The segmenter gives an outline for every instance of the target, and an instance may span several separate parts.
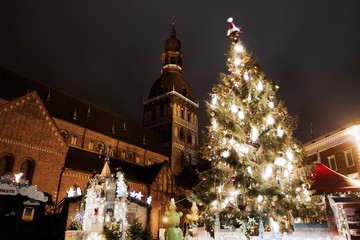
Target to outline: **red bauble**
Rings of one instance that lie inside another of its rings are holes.
[[[230,179],[231,182],[234,182],[236,180],[235,176],[232,176]]]
[[[206,179],[206,176],[202,176],[201,180],[202,179],[204,181],[206,181],[207,177]]]

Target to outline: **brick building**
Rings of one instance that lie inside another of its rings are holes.
[[[360,141],[360,123],[351,123],[341,128],[335,130],[323,135],[303,144],[304,149],[306,152],[308,157],[314,162],[319,161],[325,165],[333,170],[338,172],[343,175],[359,180],[360,178],[359,174],[360,168]]]
[[[91,103],[70,95],[0,66],[0,175],[23,172],[23,177],[43,191],[51,195],[53,202],[57,204],[67,197],[69,192],[79,188],[83,192],[91,176],[101,171],[106,156],[110,157],[110,167],[112,172],[120,168],[124,173],[131,191],[141,192],[145,201],[148,196],[152,196],[151,227],[152,236],[157,239],[158,231],[162,226],[162,218],[171,197],[177,200],[186,197],[193,182],[189,175],[184,182],[184,176],[193,170],[198,161],[198,105],[194,100],[191,88],[184,78],[182,68],[181,42],[177,39],[173,23],[170,38],[166,39],[162,60],[162,73],[150,90],[149,98],[143,102],[144,110],[143,126],[136,124],[118,115]],[[130,207],[129,215],[139,214],[135,207]]]

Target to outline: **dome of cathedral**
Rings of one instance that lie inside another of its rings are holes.
[[[181,48],[181,44],[180,40],[177,39],[175,35],[174,37],[173,34],[171,37],[166,40],[165,45],[165,51],[169,51],[180,52]]]
[[[165,43],[165,51],[169,51],[180,52],[181,48],[181,42],[176,37],[176,32],[174,22],[172,25],[171,35],[170,38],[167,39]]]
[[[181,73],[177,72],[173,71],[175,72],[163,72],[163,73],[155,82],[151,88],[150,92],[149,93],[149,99],[151,99],[169,92],[174,90],[175,91],[180,94],[194,102],[194,99],[192,90],[190,86]]]

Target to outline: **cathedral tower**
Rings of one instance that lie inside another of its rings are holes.
[[[196,164],[198,160],[198,111],[199,105],[195,103],[193,93],[190,86],[183,76],[182,62],[181,43],[176,37],[175,26],[173,21],[170,37],[165,41],[164,51],[161,56],[162,64],[161,76],[153,84],[149,93],[148,100],[143,101],[144,111],[143,124],[148,127],[156,131],[160,136],[165,147],[169,148],[169,156],[171,169],[174,175],[179,175],[185,166]]]

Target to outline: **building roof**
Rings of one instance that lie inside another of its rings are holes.
[[[131,181],[144,183],[147,184],[151,184],[167,162],[167,161],[160,163],[144,166],[138,165],[133,163],[110,157],[110,161],[109,165],[111,173],[115,173],[119,170],[123,172],[126,179]],[[104,166],[105,156],[101,155],[78,148],[70,147],[65,160],[65,169],[69,169],[79,171],[91,173],[100,173]]]
[[[155,131],[138,124],[132,122],[118,115],[86,101],[53,88],[10,70],[0,66],[0,98],[10,102],[32,91],[36,91],[41,98],[52,117],[66,121],[119,140],[163,155],[168,155],[168,150],[164,148],[158,135]]]

